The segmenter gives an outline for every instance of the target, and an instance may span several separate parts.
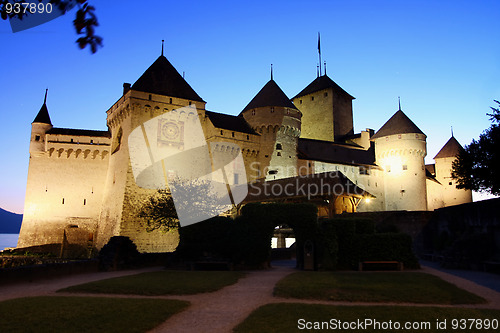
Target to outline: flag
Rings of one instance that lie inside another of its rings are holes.
[[[319,54],[321,54],[320,41],[320,34],[318,31],[318,50]]]

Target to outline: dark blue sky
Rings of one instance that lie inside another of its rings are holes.
[[[95,54],[77,48],[72,23],[74,11],[53,21],[22,32],[12,33],[8,22],[0,21],[2,77],[0,81],[0,115],[3,126],[0,137],[3,144],[0,201],[0,207],[22,213],[28,165],[30,125],[43,102],[45,88],[49,87],[48,108],[54,126],[90,129],[106,129],[105,112],[121,95],[123,82],[133,83],[158,56],[161,49],[161,40],[165,38],[165,55],[203,99],[207,101],[207,109],[237,115],[268,80],[270,63],[274,63],[274,79],[291,98],[315,78],[317,59],[317,32],[321,32],[322,58],[327,61],[327,74],[354,97],[354,122],[356,132],[368,128],[379,129],[397,109],[397,100],[400,95],[403,110],[428,137],[428,163],[450,137],[450,126],[454,128],[455,137],[465,146],[491,124],[486,115],[494,99],[500,99],[500,56],[499,1],[364,0],[342,1],[142,1],[89,1],[95,6],[100,23],[97,33],[104,38],[104,47]]]

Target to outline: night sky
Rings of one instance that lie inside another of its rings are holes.
[[[45,89],[49,88],[47,103],[53,125],[59,127],[106,130],[106,110],[121,96],[123,82],[134,83],[161,53],[161,40],[165,39],[165,55],[194,89],[207,102],[207,110],[237,115],[269,79],[270,63],[274,68],[274,79],[289,97],[293,97],[316,77],[317,53],[317,36],[320,31],[322,59],[327,61],[327,74],[344,89],[356,98],[353,103],[355,132],[369,128],[377,130],[397,111],[399,95],[403,110],[427,136],[428,155],[425,161],[432,164],[432,159],[449,138],[451,125],[458,141],[463,145],[468,144],[490,125],[487,114],[500,96],[500,32],[499,25],[500,1],[421,0],[417,1],[360,1],[139,1],[92,1],[100,24],[96,33],[104,38],[104,47],[95,54],[79,49],[75,43],[77,36],[72,26],[75,10],[50,22],[28,30],[12,33],[8,21],[0,21],[1,53],[0,105],[2,156],[0,208],[22,213],[28,168],[30,125],[42,105]]]

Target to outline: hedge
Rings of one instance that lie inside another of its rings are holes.
[[[418,268],[418,261],[412,251],[412,240],[409,235],[401,233],[375,233],[375,223],[371,219],[344,217],[332,218],[334,219],[323,220],[320,225],[321,235],[321,244],[324,249],[319,260],[322,269],[355,269],[360,261],[398,261],[403,262],[404,266],[408,268]]]
[[[412,250],[412,240],[409,235],[401,233],[378,233],[380,234],[362,235],[357,235],[358,261],[395,261],[402,262],[405,268],[419,268],[418,260]]]
[[[263,267],[270,260],[271,240],[276,226],[285,224],[294,229],[298,249],[302,249],[306,240],[316,240],[318,231],[316,222],[317,216],[317,211],[315,206],[311,204],[288,204],[275,203],[271,204],[246,204],[241,211],[241,215],[234,219],[226,217],[217,217],[179,229],[180,242],[176,252],[185,260],[197,260],[204,257],[208,257],[231,260],[235,264],[250,267]],[[298,251],[297,260],[301,268],[302,256],[302,251]]]

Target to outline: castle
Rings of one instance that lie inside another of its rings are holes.
[[[32,125],[29,153],[30,157],[23,222],[17,247],[51,244],[78,244],[84,247],[100,249],[113,235],[129,236],[141,252],[159,252],[175,250],[178,242],[177,232],[146,231],[137,214],[138,207],[156,191],[137,186],[133,173],[128,144],[129,134],[147,121],[170,111],[179,122],[172,128],[166,128],[166,135],[183,135],[182,123],[191,117],[199,117],[207,142],[217,142],[215,149],[225,154],[242,154],[248,182],[259,181],[269,183],[284,184],[290,180],[311,175],[324,175],[330,171],[359,190],[357,195],[344,190],[341,194],[323,193],[316,198],[321,216],[355,211],[428,210],[472,201],[471,191],[457,189],[450,175],[452,162],[462,148],[453,135],[435,157],[435,164],[425,166],[426,136],[400,109],[376,132],[369,129],[354,134],[352,102],[354,98],[326,75],[320,75],[290,100],[272,77],[237,116],[205,110],[206,102],[196,93],[165,57],[163,52],[134,84],[124,83],[122,96],[107,110],[107,131],[60,128],[53,126],[45,100]],[[228,181],[233,185],[239,183],[243,175],[235,175]],[[272,197],[268,200],[282,200]]]

